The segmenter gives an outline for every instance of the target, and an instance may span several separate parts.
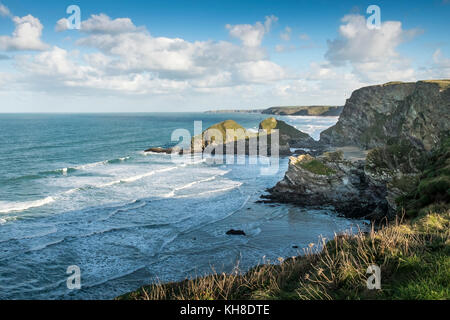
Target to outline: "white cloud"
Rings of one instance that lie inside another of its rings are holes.
[[[246,62],[242,63],[237,66],[239,76],[244,82],[251,83],[261,83],[275,81],[283,79],[286,77],[286,73],[284,69],[278,65],[270,61],[266,60],[262,60],[260,61],[256,61]]]
[[[69,23],[68,19],[64,18],[58,20],[55,26],[55,31],[60,32],[64,31],[69,29]]]
[[[190,42],[179,38],[153,37],[144,29],[135,32],[115,34],[93,34],[78,40],[77,44],[98,49],[103,55],[103,61],[108,57],[108,63],[102,63],[97,55],[96,65],[105,68],[105,72],[115,73],[144,72],[150,72],[161,78],[180,80],[191,79],[196,80],[195,85],[205,84],[214,85],[235,85],[248,79],[245,75],[250,74],[251,64],[267,60],[267,55],[263,49],[259,47],[240,46],[224,41],[202,41]],[[267,76],[275,71],[274,65],[264,64],[264,67],[271,68],[266,72],[260,72],[261,79],[258,79],[258,74],[254,73],[251,82],[266,82],[269,78],[279,78]]]
[[[421,74],[411,68],[408,59],[400,55],[397,49],[400,44],[416,33],[403,30],[400,22],[386,20],[380,30],[367,30],[364,17],[352,15],[343,18],[338,38],[329,42],[325,61],[313,63],[305,70],[288,70],[271,60],[266,49],[260,44],[277,18],[273,16],[266,17],[265,21],[252,24],[226,25],[231,37],[239,39],[240,43],[225,41],[188,41],[180,38],[156,37],[143,27],[138,27],[128,18],[113,19],[101,13],[82,22],[81,29],[81,38],[76,41],[84,54],[55,46],[37,54],[14,56],[20,77],[11,78],[11,74],[0,74],[1,86],[21,85],[24,92],[50,92],[52,97],[61,94],[96,98],[102,96],[123,97],[124,101],[142,99],[145,104],[170,101],[175,106],[208,107],[267,106],[285,104],[343,104],[353,90],[366,85],[394,80],[409,80],[421,75],[425,78],[439,74],[449,74],[449,61],[439,49],[434,53],[428,69]],[[301,49],[311,42],[296,43],[283,42],[275,47],[275,51],[283,52]],[[60,19],[54,29],[63,30],[67,27],[66,19]],[[280,35],[286,34],[285,40],[293,39],[291,29],[287,26]],[[309,35],[301,34],[300,39],[309,41]]]
[[[136,27],[129,18],[118,18],[113,20],[108,16],[102,13],[98,15],[93,15],[88,19],[81,22],[81,31],[87,33],[112,34],[125,33],[137,31],[139,28]],[[58,32],[64,31],[68,29],[69,23],[66,18],[61,18],[63,19],[58,20],[54,29]]]
[[[105,14],[100,14],[98,15],[92,15],[88,20],[81,22],[81,30],[85,32],[92,33],[109,33],[111,34],[124,33],[136,31],[137,28],[132,22],[129,18],[119,18],[112,20]]]
[[[446,69],[450,69],[450,59],[443,56],[441,49],[436,49],[433,55],[433,61],[438,67]]]
[[[416,30],[403,31],[401,22],[397,21],[386,21],[382,23],[380,29],[369,29],[366,25],[366,21],[363,15],[345,15],[342,20],[342,24],[339,28],[339,37],[332,41],[328,41],[328,49],[325,56],[333,65],[339,66],[348,63],[353,67],[353,71],[365,80],[375,81],[394,80],[409,80],[413,78],[414,71],[410,66],[408,60],[400,55],[396,50],[399,45],[405,41],[410,39],[420,32]]]
[[[0,36],[0,50],[6,51],[27,50],[44,50],[49,47],[41,40],[43,26],[40,22],[38,18],[36,18],[31,15],[29,15],[22,17],[13,17],[12,20],[15,25],[15,29],[12,36]]]
[[[106,57],[97,54],[89,55],[87,60],[92,63],[96,64],[95,66],[74,62],[78,56],[77,52],[69,52],[64,49],[55,46],[51,50],[43,52],[33,57],[29,56],[16,57],[18,64],[24,72],[29,85],[45,90],[56,88],[60,90],[71,88],[77,88],[87,90],[104,90],[115,91],[125,94],[147,94],[152,93],[156,94],[173,92],[182,89],[186,87],[186,83],[182,81],[173,81],[166,79],[160,79],[148,73],[109,74],[99,67],[105,64],[101,60]]]
[[[11,17],[12,17],[12,15],[10,11],[7,7],[0,3],[0,16]]]
[[[98,95],[98,89],[123,94],[183,94],[225,92],[232,88],[264,85],[287,77],[287,72],[280,66],[269,60],[266,51],[258,46],[237,45],[226,41],[199,41],[191,42],[180,38],[154,37],[144,28],[136,28],[129,18],[111,19],[104,14],[90,16],[92,17],[82,23],[81,31],[87,34],[75,43],[81,46],[88,47],[96,51],[82,55],[55,46],[49,50],[34,56],[16,57],[17,63],[24,75],[25,83],[31,87],[39,86],[40,90],[57,88],[62,91],[76,88],[84,93],[91,92]],[[275,19],[274,17],[267,17],[265,23],[260,24],[266,33]],[[65,22],[61,19],[56,28],[63,29]]]
[[[280,38],[285,41],[289,41],[291,36],[291,32],[292,32],[291,28],[287,26],[284,30],[284,31],[280,33]]]
[[[445,57],[440,48],[437,48],[434,52],[429,63],[426,68],[421,68],[418,73],[420,79],[446,79],[450,78],[450,58]]]
[[[226,27],[229,31],[230,35],[241,40],[243,45],[249,47],[256,47],[260,46],[262,41],[265,34],[270,31],[272,24],[278,20],[278,17],[271,15],[273,16],[267,16],[264,23],[256,22],[254,25],[246,24],[233,25],[227,24]]]

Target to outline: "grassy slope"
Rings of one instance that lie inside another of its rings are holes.
[[[284,260],[280,258],[279,264],[267,263],[254,268],[243,275],[237,271],[231,274],[216,274],[176,283],[150,285],[118,298],[121,299],[358,299],[450,299],[450,218],[449,191],[443,189],[439,181],[449,179],[449,150],[450,146],[448,138],[440,148],[429,157],[424,170],[410,194],[401,199],[405,204],[412,203],[406,210],[407,221],[395,222],[376,231],[354,235],[339,235],[324,244],[323,250],[313,250],[318,246],[311,244],[305,251],[305,255]],[[372,263],[381,267],[381,290],[368,290],[366,286],[366,270]]]
[[[330,115],[335,116],[339,115],[343,108],[339,106],[281,106],[279,107],[272,107],[265,110],[261,113],[267,114],[290,115],[294,115],[325,116]]]

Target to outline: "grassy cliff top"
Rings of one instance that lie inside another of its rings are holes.
[[[262,112],[264,114],[289,115],[299,115],[322,116],[338,116],[341,112],[343,108],[342,106],[323,106],[317,105],[315,106],[282,106],[272,107],[267,109]]]
[[[434,80],[422,80],[417,82],[431,83],[438,84],[441,89],[448,89],[446,88],[450,87],[450,79],[438,79]],[[389,82],[382,84],[383,88],[385,86],[397,85],[404,84],[411,84],[415,82],[408,82],[396,81],[392,81],[390,82]]]
[[[234,140],[245,139],[250,133],[243,127],[234,120],[226,120],[215,124],[207,128],[202,134],[203,138],[207,140],[216,141],[216,137],[214,135],[214,131],[216,130],[220,132],[222,137],[222,142],[227,141],[227,130],[236,130]],[[199,135],[192,137],[192,141],[194,141],[202,136]]]
[[[235,121],[233,120],[225,120],[225,121],[215,124],[209,127],[207,130],[212,129],[216,129],[220,131],[221,133],[225,135],[226,131],[227,130],[234,129],[232,130],[241,129],[245,130],[245,128],[243,127]]]
[[[438,84],[440,88],[440,89],[444,89],[444,90],[450,87],[450,79],[444,79],[440,80],[426,80],[422,82]]]

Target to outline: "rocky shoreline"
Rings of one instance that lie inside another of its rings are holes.
[[[377,221],[394,218],[398,213],[397,200],[409,192],[415,180],[423,171],[422,162],[430,153],[450,133],[450,80],[431,80],[412,83],[392,82],[380,85],[366,87],[356,90],[347,101],[336,125],[322,132],[318,141],[280,120],[269,118],[262,121],[258,127],[266,133],[250,133],[231,119],[212,126],[203,132],[201,136],[193,137],[190,149],[164,148],[151,148],[145,151],[161,153],[191,153],[215,150],[225,155],[231,143],[236,155],[239,142],[244,142],[243,152],[248,155],[252,144],[257,146],[256,154],[260,155],[261,138],[267,138],[268,155],[290,156],[289,166],[284,178],[273,187],[267,190],[268,194],[262,196],[262,202],[270,202],[291,203],[306,207],[331,207],[340,215],[351,218],[362,218]],[[277,129],[279,134],[278,152],[274,155],[271,149],[271,135],[273,129]],[[230,138],[226,134],[227,129],[240,130],[241,134]],[[221,138],[217,139],[217,132]]]
[[[363,218],[375,221],[389,220],[403,213],[408,220],[400,219],[379,229],[355,235],[338,235],[324,244],[320,251],[280,261],[280,265],[266,264],[255,267],[242,276],[216,274],[175,283],[148,285],[117,299],[238,299],[285,298],[316,299],[351,299],[396,298],[403,297],[408,299],[424,292],[431,297],[448,299],[448,287],[442,279],[448,277],[448,270],[440,267],[447,263],[450,219],[449,205],[450,201],[450,133],[449,129],[450,91],[450,79],[412,83],[393,83],[359,89],[350,98],[338,123],[323,133],[320,142],[290,139],[289,146],[299,146],[299,154],[289,158],[289,166],[284,178],[268,191],[261,201],[291,203],[306,207],[330,207],[348,218]],[[380,265],[385,275],[383,281],[391,289],[368,292],[365,285],[367,265]],[[245,231],[231,229],[226,233],[231,236],[245,236]],[[407,270],[414,278],[412,283],[402,270]],[[369,99],[361,98],[370,93],[377,93]],[[267,288],[267,283],[277,284],[272,288]],[[219,282],[227,286],[216,286]],[[393,122],[398,127],[394,131]]]
[[[398,198],[408,193],[414,184],[414,180],[421,174],[423,161],[449,134],[450,126],[450,80],[433,80],[414,83],[390,83],[362,88],[355,91],[347,101],[337,124],[321,133],[321,139],[309,147],[320,149],[314,154],[308,153],[290,158],[289,167],[282,181],[272,188],[268,189],[269,195],[262,196],[265,202],[292,203],[306,207],[331,206],[340,214],[350,218],[362,218],[377,221],[394,218],[398,213]]]

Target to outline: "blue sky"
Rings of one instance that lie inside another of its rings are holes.
[[[408,81],[435,78],[450,78],[450,43],[448,37],[450,26],[450,0],[414,1],[191,1],[105,1],[40,1],[0,0],[0,112],[109,112],[132,111],[199,111],[217,108],[247,108],[280,105],[343,104],[353,90],[363,86],[397,80]],[[81,7],[81,30],[66,30],[66,8],[73,4]],[[374,4],[381,8],[381,27],[370,31],[365,24],[367,7]]]

